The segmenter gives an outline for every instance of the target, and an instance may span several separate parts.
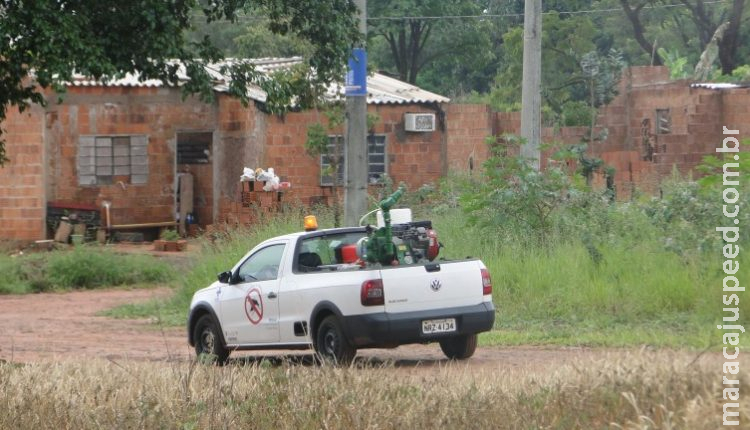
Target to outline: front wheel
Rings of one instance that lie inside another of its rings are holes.
[[[448,338],[440,341],[440,346],[444,354],[450,359],[456,359],[461,360],[470,358],[475,352],[477,345],[477,334],[473,334],[471,335],[467,335]]]
[[[228,358],[230,352],[222,343],[221,336],[221,331],[211,315],[203,315],[197,322],[194,328],[195,349],[197,357],[201,360],[206,360],[213,363],[224,364]]]
[[[337,316],[330,315],[321,322],[316,334],[315,350],[323,362],[328,362],[337,365],[349,365],[356,354],[356,348],[349,343],[344,334]]]

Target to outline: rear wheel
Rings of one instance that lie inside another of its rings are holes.
[[[207,314],[199,318],[194,328],[195,351],[199,360],[204,360],[211,363],[224,364],[228,358],[230,351],[224,347],[221,338],[221,332],[217,324],[212,316]]]
[[[322,361],[338,365],[349,365],[356,354],[356,348],[349,343],[344,334],[337,316],[331,315],[323,319],[318,329],[316,335],[315,349]]]
[[[470,335],[467,335],[448,338],[440,341],[440,346],[443,352],[448,358],[461,360],[470,358],[475,352],[477,344],[477,334]]]

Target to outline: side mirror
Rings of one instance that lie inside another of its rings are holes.
[[[231,271],[226,271],[219,274],[218,275],[218,281],[221,283],[227,284],[229,283],[231,279],[232,273]]]

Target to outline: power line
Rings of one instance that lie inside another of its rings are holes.
[[[423,16],[397,16],[389,17],[385,16],[377,17],[368,17],[366,21],[394,21],[417,20],[481,19],[517,18],[521,18],[525,15],[522,13],[510,13],[506,14],[457,15]],[[595,9],[576,11],[555,11],[543,12],[542,15],[572,15],[601,14],[623,12],[623,8],[611,8],[607,9]],[[678,3],[676,4],[669,4],[644,6],[641,10],[654,10],[687,7],[685,4]],[[268,19],[267,18],[244,15],[239,15],[235,17],[235,21],[240,22],[260,22]],[[712,6],[727,3],[731,0],[713,0],[704,2],[703,5]],[[196,18],[205,16],[200,13],[193,13],[192,16]],[[227,22],[230,20],[222,19],[217,22]]]
[[[389,21],[412,20],[428,20],[451,19],[477,19],[500,18],[520,18],[525,15],[522,13],[516,13],[512,14],[493,14],[471,15],[453,15],[431,16],[411,16],[389,17],[368,17],[368,21]],[[543,12],[542,15],[574,15],[622,12],[623,8],[611,8],[609,9],[596,9],[577,11],[565,11],[559,12],[555,11]],[[686,7],[686,4],[667,4],[665,5],[658,5],[644,6],[641,10],[654,9],[663,9],[681,7]],[[714,0],[704,2],[703,5],[715,5],[729,2],[729,0]]]

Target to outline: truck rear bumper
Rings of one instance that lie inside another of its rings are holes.
[[[495,312],[492,302],[483,302],[477,305],[425,311],[397,313],[381,313],[347,316],[343,317],[344,329],[353,345],[359,348],[370,347],[389,347],[412,343],[418,343],[435,342],[445,338],[488,331],[494,326]],[[456,331],[445,333],[423,334],[422,329],[422,320],[456,318]]]

